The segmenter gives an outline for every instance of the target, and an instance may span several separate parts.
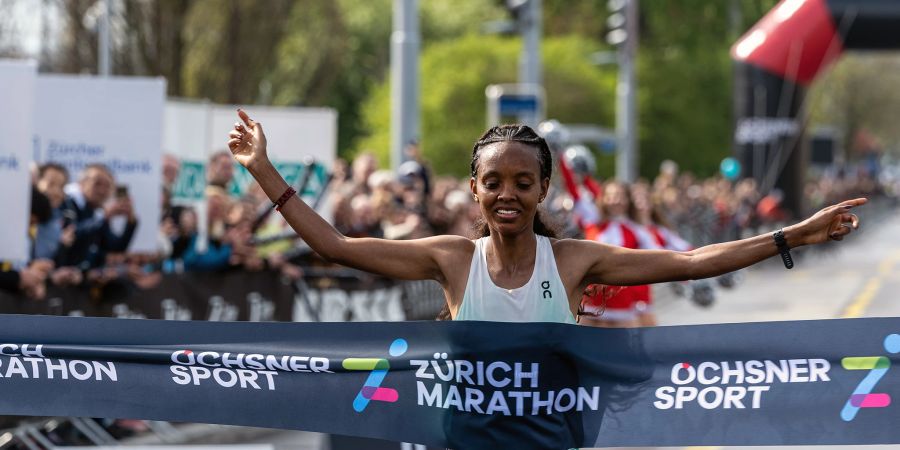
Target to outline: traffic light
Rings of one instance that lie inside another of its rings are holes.
[[[626,8],[629,0],[608,0],[607,5],[610,14],[606,21],[607,29],[606,39],[609,44],[615,46],[619,46],[625,43],[628,37],[626,29],[627,21]]]
[[[497,0],[497,4],[504,8],[509,15],[509,19],[489,21],[485,23],[482,27],[485,33],[491,34],[512,35],[520,33],[527,28],[529,17],[528,11],[529,3],[533,0]]]
[[[517,19],[526,8],[530,0],[505,0],[503,2],[505,7],[513,16]]]
[[[529,8],[531,0],[503,0],[503,5],[514,22],[517,30],[520,33],[527,28],[530,19]]]

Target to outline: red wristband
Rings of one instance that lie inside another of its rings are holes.
[[[275,210],[280,212],[281,209],[284,205],[291,197],[298,192],[292,187],[288,187],[287,189],[281,196],[278,200],[274,202],[273,206]]]

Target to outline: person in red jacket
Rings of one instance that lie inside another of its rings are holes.
[[[606,244],[631,249],[657,249],[661,248],[646,229],[632,220],[634,206],[627,185],[616,181],[606,183],[598,205],[602,217],[601,222],[585,227],[585,238]],[[588,285],[583,300],[583,313],[580,324],[605,327],[630,327],[642,325],[640,318],[642,312],[647,310],[651,302],[650,285],[618,286]]]
[[[637,183],[631,186],[632,205],[629,216],[653,241],[657,248],[681,252],[693,250],[693,246],[673,231],[657,207],[653,204],[649,186],[643,183]],[[637,318],[639,326],[654,326],[658,324],[652,302],[652,291],[648,293],[645,301],[636,303]]]

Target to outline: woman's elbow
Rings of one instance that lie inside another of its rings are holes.
[[[710,270],[707,263],[703,259],[701,255],[697,255],[692,251],[686,252],[679,252],[680,261],[679,262],[679,266],[682,270],[677,271],[679,281],[694,280],[711,277]]]
[[[348,255],[347,256],[346,246],[348,238],[342,236],[330,242],[323,243],[313,248],[319,256],[323,258],[326,262],[343,265],[347,265]]]

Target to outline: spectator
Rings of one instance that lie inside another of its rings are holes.
[[[414,161],[407,161],[398,166],[398,175],[397,179],[401,189],[401,201],[404,208],[417,213],[423,217],[427,215],[427,202],[431,193],[429,177],[425,168],[420,164]]]
[[[36,259],[32,258],[31,262],[26,266],[19,268],[8,262],[0,262],[0,289],[12,293],[21,293],[33,299],[43,299],[46,294],[46,280],[52,271],[54,266],[53,260],[47,259]],[[31,207],[28,234],[32,244],[32,254],[37,243],[36,237],[37,225],[49,221],[51,216],[50,201],[32,185]]]
[[[75,235],[75,224],[69,224],[64,230],[63,223],[62,205],[65,199],[64,189],[69,180],[67,168],[55,163],[47,163],[39,166],[36,188],[49,202],[51,214],[49,219],[38,224],[35,237],[32,257],[38,259],[45,258],[54,260],[61,244],[65,248],[70,247],[74,241]]]
[[[350,214],[349,225],[346,230],[346,235],[353,237],[383,237],[383,231],[371,201],[370,197],[364,194],[357,194],[350,202]]]
[[[232,243],[243,238],[249,239],[249,236],[238,236],[238,232],[229,230],[227,226],[228,213],[232,210],[232,203],[225,190],[220,186],[211,184],[206,188],[207,208],[207,215],[208,245],[202,249],[198,246],[199,235],[195,232],[188,236],[182,255],[185,270],[192,271],[215,271],[222,270],[230,266],[233,255],[233,247]],[[189,218],[187,222],[193,222]],[[185,222],[186,217],[181,220]]]
[[[163,187],[171,191],[172,190],[180,172],[181,165],[180,161],[176,156],[169,154],[164,154],[162,158],[162,167]]]
[[[63,166],[53,162],[42,164],[38,169],[38,178],[36,184],[37,189],[48,198],[51,204],[52,208],[57,209],[62,205],[65,199],[65,187],[69,180],[69,174],[67,169]]]
[[[234,168],[231,155],[228,151],[219,151],[210,156],[207,168],[207,184],[210,186],[215,186],[220,188],[227,192],[234,177]]]
[[[420,145],[418,139],[411,139],[404,148],[404,153],[408,160],[401,165],[398,169],[402,177],[405,172],[411,172],[422,179],[424,192],[428,197],[432,190],[431,174],[427,163],[422,154]],[[405,165],[409,169],[404,169]],[[408,163],[415,163],[414,165]]]
[[[364,152],[357,157],[352,163],[351,183],[355,193],[370,193],[370,176],[378,170],[377,160],[373,154],[369,152]]]
[[[32,299],[43,299],[46,294],[46,286],[45,282],[47,274],[43,267],[37,266],[29,266],[19,270],[15,270],[8,264],[3,264],[0,268],[0,290],[12,293],[21,293]]]
[[[53,211],[49,199],[34,186],[32,186],[31,207],[29,227],[28,231],[31,242],[31,260],[40,259],[53,260],[58,246],[59,237],[59,233],[53,234],[54,230],[51,226]]]
[[[444,208],[448,211],[448,215],[452,217],[452,221],[447,228],[447,234],[451,234],[468,237],[473,233],[475,222],[480,218],[481,214],[478,204],[472,198],[469,192],[459,189],[447,193],[444,203]]]
[[[115,183],[113,175],[104,164],[90,164],[85,168],[77,184],[67,186],[67,196],[62,206],[64,225],[75,224],[75,240],[69,248],[61,248],[57,255],[57,263],[61,266],[77,266],[84,270],[103,266],[106,254],[112,252],[126,252],[137,226],[137,222],[131,201],[124,189],[117,190],[116,198],[111,199]],[[125,218],[123,230],[115,230],[111,223],[115,217]]]
[[[207,204],[207,230],[210,240],[220,240],[224,237],[226,230],[226,220],[228,211],[231,209],[232,201],[225,189],[216,185],[211,185],[207,187],[205,192]]]
[[[659,247],[645,228],[633,222],[629,215],[635,209],[629,185],[616,181],[609,181],[603,188],[601,197],[595,199],[602,214],[601,223],[589,225],[585,231],[586,238],[607,244],[632,249],[658,249]],[[582,318],[582,324],[605,327],[631,327],[640,325],[641,316],[652,302],[649,285],[621,286],[591,285],[586,288],[582,304],[585,314]],[[647,320],[652,320],[652,316],[648,316]]]

